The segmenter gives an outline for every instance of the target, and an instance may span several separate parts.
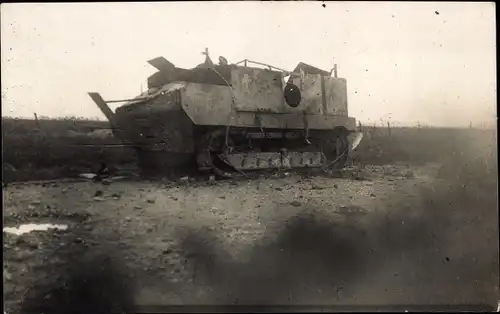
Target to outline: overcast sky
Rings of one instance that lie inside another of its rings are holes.
[[[495,3],[437,2],[325,2],[326,8],[319,2],[177,2],[172,3],[135,3],[1,4],[1,48],[2,116],[18,116],[33,117],[33,113],[53,117],[67,116],[104,117],[88,96],[89,91],[99,91],[105,99],[121,99],[136,96],[145,84],[147,77],[157,71],[145,62],[157,56],[164,56],[177,66],[191,68],[204,61],[201,51],[207,46],[214,61],[222,54],[232,63],[246,58],[292,70],[300,60],[329,71],[336,62],[340,76],[347,78],[349,114],[365,122],[390,119],[405,124],[421,124],[450,126],[496,120],[496,76]]]

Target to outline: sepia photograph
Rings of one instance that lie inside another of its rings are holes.
[[[3,196],[3,272],[4,314],[55,313],[300,312],[443,311],[500,312],[500,293],[496,54],[496,6],[494,2],[305,1],[175,1],[169,2],[1,3],[2,176]]]

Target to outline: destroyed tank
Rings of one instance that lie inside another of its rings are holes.
[[[106,101],[97,93],[88,93],[110,122],[114,135],[122,142],[134,147],[138,155],[141,169],[156,172],[171,169],[178,169],[182,166],[192,167],[224,176],[262,169],[329,168],[339,169],[344,167],[351,151],[355,148],[363,136],[355,131],[356,119],[348,116],[346,79],[337,77],[336,65],[330,72],[300,62],[292,72],[257,62],[244,60],[235,64],[230,64],[221,56],[218,65],[214,64],[205,50],[205,62],[192,69],[179,68],[161,56],[147,62],[159,71],[148,77],[148,90],[133,99]],[[107,104],[112,102],[125,102],[113,113]]]

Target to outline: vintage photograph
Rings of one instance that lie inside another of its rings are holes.
[[[1,5],[1,49],[4,314],[55,313],[279,312],[400,311],[500,311],[496,56],[496,10],[494,2],[207,1],[177,2],[9,3]]]

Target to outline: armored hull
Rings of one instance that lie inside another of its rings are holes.
[[[267,69],[247,66],[249,61],[245,60],[243,65],[213,65],[207,54],[206,63],[190,70],[178,68],[162,57],[148,61],[159,70],[148,79],[148,91],[126,102],[113,113],[97,92],[89,94],[111,122],[115,136],[135,147],[138,153],[142,168],[157,172],[182,166],[195,167],[201,171],[212,171],[226,176],[233,172],[275,168],[332,167],[340,168],[344,166],[352,147],[348,137],[355,132],[356,120],[348,115],[346,80],[303,63],[290,72],[271,67]]]

